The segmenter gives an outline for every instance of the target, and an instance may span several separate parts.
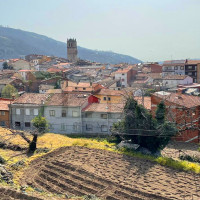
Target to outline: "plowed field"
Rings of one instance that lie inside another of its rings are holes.
[[[23,194],[14,190],[13,190],[6,188],[2,188],[4,187],[0,188],[0,200],[42,200],[42,199],[37,197],[29,196],[25,194]]]
[[[192,173],[181,172],[170,168],[164,167],[153,162],[142,159],[127,156],[107,151],[82,147],[64,147],[57,150],[35,160],[31,163],[29,168],[25,172],[21,183],[30,185],[37,188],[54,193],[58,193],[78,196],[82,196],[88,194],[94,194],[102,199],[113,200],[158,200],[178,199],[183,200],[200,200],[200,175],[196,175]]]

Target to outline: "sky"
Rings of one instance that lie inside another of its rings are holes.
[[[200,0],[0,0],[0,25],[11,27],[44,35],[60,41],[66,42],[68,38],[76,38],[79,46],[91,49],[111,51],[132,56],[143,61],[160,61],[173,59],[200,58]]]

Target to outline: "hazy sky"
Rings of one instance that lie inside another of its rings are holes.
[[[129,55],[145,61],[158,61],[170,59],[193,58],[200,58],[200,0],[0,0],[0,24],[2,25],[33,32],[48,36],[60,41],[66,42],[67,38],[72,37],[76,38],[79,46],[92,49],[105,50],[110,50],[115,52]]]

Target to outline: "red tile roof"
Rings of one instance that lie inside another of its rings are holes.
[[[126,93],[124,92],[126,91],[121,90],[117,90],[107,89],[102,89],[97,93],[95,94],[98,95],[103,95],[116,96],[120,96]]]
[[[71,94],[73,93],[66,94],[61,93],[57,94],[53,94],[50,99],[46,102],[46,105],[53,106],[64,106],[77,107],[81,106],[88,101],[89,94],[83,93],[85,94],[81,93],[78,93],[74,94],[76,93]]]
[[[151,97],[134,97],[134,98],[138,103],[139,104],[143,105],[146,109],[151,110]]]
[[[18,98],[14,100],[12,104],[26,104],[41,105],[43,100],[44,102],[51,96],[48,94],[32,93],[24,93],[23,95]]]
[[[108,104],[104,103],[106,104],[102,103],[94,103],[90,105],[84,109],[83,110],[83,111],[88,112],[104,112],[108,113],[106,112],[111,113],[122,113],[124,108],[124,104]]]
[[[12,103],[11,102],[14,100],[4,100],[0,99],[0,110],[3,111],[9,111],[9,109],[8,105]]]
[[[196,96],[181,94],[176,93],[172,93],[160,91],[161,92],[155,92],[153,95],[158,97],[168,102],[169,102],[179,105],[183,107],[190,108],[198,106],[200,106],[200,97]]]
[[[186,60],[186,65],[193,65],[200,64],[200,60]]]

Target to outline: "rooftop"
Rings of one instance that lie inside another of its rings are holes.
[[[163,76],[163,80],[183,80],[189,76],[186,75],[168,75],[164,77]]]
[[[179,105],[183,107],[190,108],[198,106],[200,106],[200,97],[196,96],[182,94],[176,93],[172,93],[161,91],[159,92],[155,92],[153,95],[158,97],[168,102],[169,102]]]
[[[9,107],[7,106],[14,100],[10,100],[0,99],[0,110],[3,111],[9,111]]]

